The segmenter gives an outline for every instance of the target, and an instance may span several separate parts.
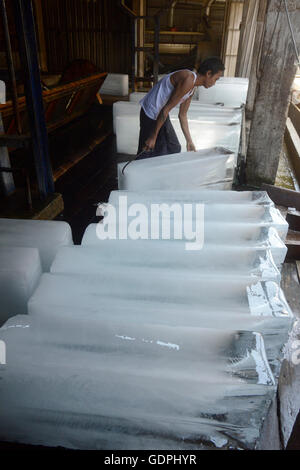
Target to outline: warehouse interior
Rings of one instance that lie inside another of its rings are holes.
[[[265,191],[289,225],[286,241],[287,257],[282,267],[281,284],[291,309],[296,317],[300,316],[299,286],[300,280],[300,78],[299,60],[300,34],[300,1],[279,0],[0,0],[0,82],[4,87],[0,92],[0,218],[64,222],[69,224],[74,245],[80,245],[86,235],[87,227],[100,221],[103,215],[98,209],[99,203],[107,203],[120,182],[120,163],[136,160],[136,151],[121,151],[116,130],[115,113],[137,96],[147,93],[165,75],[181,69],[198,70],[202,62],[209,57],[220,57],[225,65],[224,78],[247,80],[247,98],[241,107],[241,133],[232,189],[236,191]],[[300,371],[283,364],[282,401],[293,402],[291,418],[282,418],[276,438],[266,427],[275,427],[270,413],[270,423],[265,424],[261,446],[300,449],[300,413],[297,418],[298,400],[294,398],[300,379]],[[10,444],[2,442],[0,448],[18,448],[16,443]],[[137,150],[138,142],[133,139],[130,145]],[[281,414],[290,413],[287,406]]]

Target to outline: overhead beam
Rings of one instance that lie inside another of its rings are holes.
[[[285,9],[284,1],[270,0],[268,6],[265,22],[265,32],[262,47],[262,52],[259,69],[259,80],[256,90],[256,97],[254,103],[247,158],[247,183],[258,185],[263,182],[274,184],[278,167],[279,159],[282,147],[287,117],[291,86],[296,72],[296,59],[294,47]],[[300,43],[300,0],[288,0],[288,8],[295,35],[296,42]]]

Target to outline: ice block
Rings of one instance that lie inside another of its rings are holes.
[[[128,95],[129,87],[128,83],[129,81],[128,75],[126,74],[108,73],[106,78],[104,82],[99,91],[100,94],[106,94],[111,95],[124,96]]]
[[[28,310],[30,314],[51,316],[51,312],[60,307],[62,312],[65,307],[83,311],[92,310],[96,313],[103,308],[104,298],[111,306],[113,299],[121,301],[133,300],[149,302],[178,304],[184,311],[192,307],[198,307],[200,313],[217,312],[222,316],[224,312],[260,316],[276,316],[288,318],[292,317],[291,311],[277,282],[271,281],[257,282],[257,278],[250,275],[242,276],[231,274],[225,276],[218,272],[214,275],[208,275],[204,272],[189,272],[183,269],[174,271],[155,268],[150,269],[146,268],[114,266],[107,265],[99,274],[52,274],[44,273],[38,287],[28,303]]]
[[[198,87],[198,98],[201,103],[212,103],[210,104],[222,103],[226,106],[239,106],[245,104],[247,99],[249,80],[247,79],[231,77],[225,77],[219,79],[216,83],[216,85],[208,89],[202,87]]]
[[[0,326],[9,318],[17,314],[27,314],[27,302],[36,287],[42,273],[39,252],[37,248],[28,248],[8,246],[0,246],[0,295],[1,299],[0,314]]]
[[[172,190],[150,190],[146,191],[135,192],[131,191],[111,191],[109,198],[108,203],[118,207],[120,198],[126,196],[128,204],[140,203],[144,204],[153,203],[165,203],[170,204],[179,202],[180,203],[202,203],[209,204],[213,203],[230,204],[257,204],[274,206],[273,202],[265,191],[231,191],[193,190]]]
[[[260,424],[256,411],[274,392],[274,378],[267,362],[262,337],[257,333],[233,331],[229,332],[181,329],[175,330],[161,328],[162,340],[158,330],[153,329],[154,338],[145,336],[142,327],[134,341],[122,335],[113,336],[114,330],[100,332],[104,342],[102,348],[78,347],[76,343],[72,346],[71,338],[65,343],[58,343],[51,337],[47,342],[43,336],[39,340],[38,327],[33,319],[17,316],[0,330],[0,339],[6,343],[10,364],[1,368],[1,401],[0,440],[83,449],[143,449],[168,448],[172,449],[227,448],[254,448],[260,432]]]
[[[119,205],[104,204],[101,212],[101,205],[96,212],[100,215],[105,215],[104,220],[100,223],[110,224],[115,221],[118,226],[117,231],[126,229],[138,219],[143,226],[140,231],[148,234],[146,238],[153,238],[151,230],[159,224],[158,232],[162,234],[163,225],[169,223],[170,230],[176,231],[177,227],[179,232],[178,239],[184,239],[184,229],[191,230],[200,229],[205,230],[204,225],[211,222],[215,222],[227,224],[239,222],[252,224],[257,223],[274,227],[283,241],[285,240],[288,229],[288,224],[281,214],[279,210],[272,206],[268,205],[257,205],[253,204],[246,206],[242,204],[222,204],[213,203],[209,204],[201,203],[183,203],[177,202],[169,204],[160,203],[154,204],[150,202],[139,204],[128,204],[127,199],[124,198]],[[197,227],[196,225],[197,220],[199,222]],[[189,221],[193,221],[192,226]]]
[[[212,222],[204,224],[204,246],[209,245],[223,245],[227,246],[233,244],[240,247],[246,247],[251,248],[260,247],[266,249],[270,249],[276,266],[280,268],[286,256],[287,248],[279,236],[276,229],[267,224],[255,223],[257,224],[241,223],[221,224],[217,222]],[[98,237],[97,224],[90,224],[85,231],[82,240],[82,245],[87,246],[98,246],[104,242]],[[150,240],[154,243],[163,243],[168,242],[165,240]],[[181,243],[177,239],[176,243]],[[184,242],[188,241],[184,238]]]
[[[167,241],[160,243],[142,240],[103,240],[103,243],[96,246],[84,246],[62,247],[57,254],[51,268],[51,273],[76,274],[97,274],[108,265],[135,267],[159,268],[165,271],[188,270],[195,273],[199,271],[206,275],[212,275],[216,273],[223,273],[225,277],[229,274],[251,275],[259,280],[272,280],[280,282],[280,274],[274,263],[270,250],[255,248],[229,246],[207,245],[201,250],[196,252],[186,251],[182,243]]]
[[[203,105],[196,101],[191,103],[188,112],[188,119],[192,121],[199,121],[203,123],[216,124],[231,124],[236,123],[241,124],[242,120],[242,111],[238,108],[227,108],[215,106],[211,106]],[[139,118],[141,106],[135,101],[125,102],[127,101],[118,101],[113,104],[113,123],[114,133],[116,133],[116,117],[128,116],[135,117],[139,126]],[[173,123],[178,121],[179,106],[177,106],[170,111],[170,116]]]
[[[131,162],[126,168],[123,175],[122,170],[127,162],[118,164],[118,181],[119,189],[133,190],[164,189],[197,189],[206,184],[213,184],[223,182],[228,182],[233,180],[235,164],[235,157],[233,153],[223,148],[212,148],[194,152],[188,152],[138,160]]]
[[[31,247],[39,249],[42,266],[43,271],[49,271],[52,262],[59,247],[65,245],[73,245],[71,228],[67,222],[39,220],[11,219],[0,218],[0,247],[4,246]]]

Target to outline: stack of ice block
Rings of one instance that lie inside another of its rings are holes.
[[[214,106],[198,105],[197,102],[192,102],[188,114],[190,132],[194,143],[197,149],[202,149],[219,146],[225,147],[234,152],[237,156],[239,148],[241,130],[242,112],[240,109],[230,108],[225,108]],[[136,154],[139,135],[139,120],[140,106],[134,102],[116,102],[113,106],[113,122],[117,143],[117,152],[127,154]],[[170,118],[181,145],[182,153],[186,148],[186,141],[182,132],[178,116],[178,108],[176,107],[170,113]]]
[[[287,226],[265,193],[243,193],[197,190],[167,190],[112,193],[109,202],[102,210],[116,215],[115,224],[119,236],[121,198],[127,197],[128,208],[132,203],[142,205],[145,211],[151,210],[151,203],[177,204],[181,210],[184,204],[204,204],[204,243],[201,251],[186,251],[185,240],[168,240],[99,239],[96,233],[105,220],[87,227],[81,246],[60,247],[49,272],[42,275],[39,285],[27,304],[29,316],[18,316],[8,321],[0,330],[0,340],[5,341],[10,367],[1,366],[0,440],[6,440],[83,449],[177,449],[238,448],[253,449],[259,447],[265,419],[275,398],[283,346],[293,322],[293,315],[280,288],[280,272],[278,267],[283,260],[286,250],[276,231],[284,238]],[[121,229],[128,228],[132,222],[129,216]]]
[[[99,91],[100,94],[114,95],[119,96],[127,96],[128,94],[129,89],[128,80],[128,75],[126,74],[108,73],[106,78],[104,82]]]
[[[38,220],[30,220],[12,219],[0,218],[0,247],[29,247],[38,248],[40,255],[43,271],[48,271],[59,247],[61,246],[73,244],[71,227],[65,222]]]
[[[245,104],[247,99],[248,90],[249,84],[249,79],[245,78],[227,77],[221,77],[216,83],[216,85],[208,89],[202,87],[198,87],[198,98],[201,103],[214,104],[219,104],[221,103],[225,106],[240,106]]]
[[[1,300],[0,313],[0,326],[9,318],[17,314],[27,314],[27,303],[35,288],[36,287],[42,273],[39,253],[36,248],[27,248],[7,246],[0,246],[0,296]]]
[[[162,156],[133,161],[125,168],[126,162],[118,164],[118,185],[119,189],[132,190],[147,190],[152,189],[161,190],[168,189],[172,190],[197,189],[205,187],[212,189],[230,189],[233,181],[235,165],[235,155],[224,148],[211,148],[194,152],[188,152]]]

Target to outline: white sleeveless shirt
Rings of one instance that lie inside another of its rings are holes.
[[[141,105],[146,115],[152,120],[156,120],[162,108],[165,106],[174,90],[174,87],[171,82],[170,77],[177,71],[167,75],[160,80],[147,94],[140,102]],[[188,99],[192,95],[194,91],[194,86],[188,93],[183,96],[179,103],[180,104]],[[197,73],[189,70],[194,76],[194,85],[197,78]]]

